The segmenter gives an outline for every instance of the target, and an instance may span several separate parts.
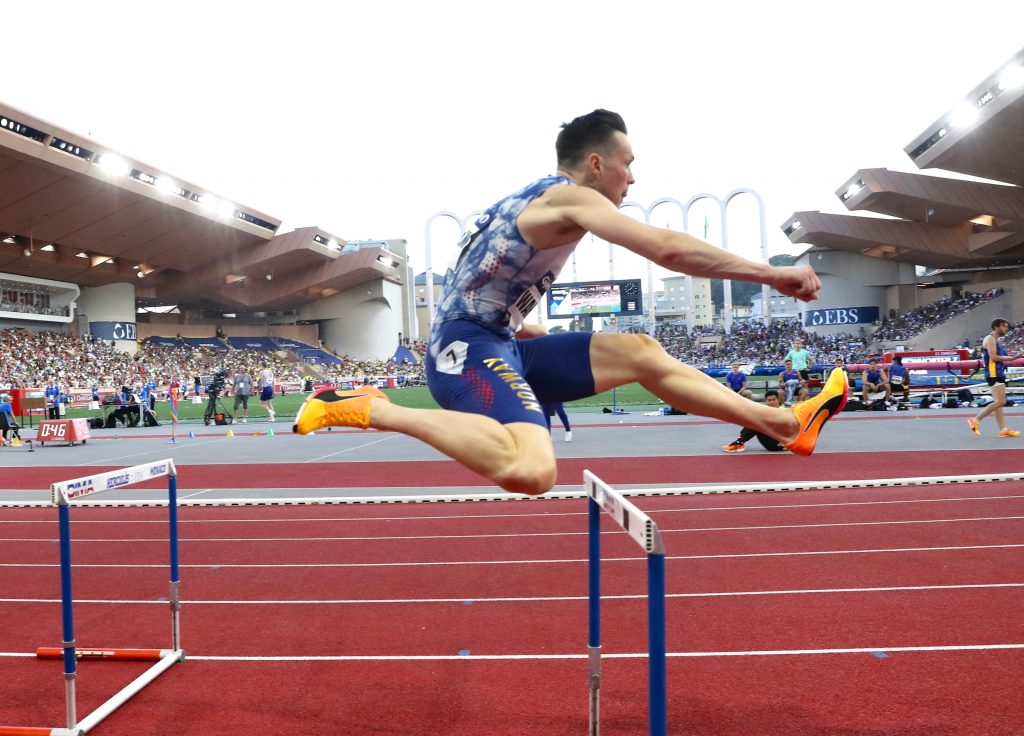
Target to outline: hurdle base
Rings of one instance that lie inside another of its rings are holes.
[[[84,732],[78,729],[55,728],[35,727],[20,727],[0,726],[0,736],[84,736]]]
[[[85,734],[127,701],[174,664],[185,661],[185,650],[176,650],[165,650],[167,654],[124,688],[109,699],[77,724],[78,731],[68,733],[80,736]]]
[[[159,661],[175,650],[157,649],[94,648],[76,648],[75,653],[77,660],[109,660],[132,661]],[[39,659],[62,659],[64,649],[57,647],[38,647],[35,656]]]

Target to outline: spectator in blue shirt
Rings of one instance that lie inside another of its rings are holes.
[[[12,431],[17,438],[19,428],[15,420],[11,403],[11,398],[9,394],[0,394],[0,429],[2,429],[2,442],[5,446],[10,444],[9,433]]]
[[[745,398],[753,399],[753,394],[747,387],[747,374],[741,371],[739,363],[733,363],[731,367],[731,372],[725,376],[726,383],[731,390],[739,394]]]
[[[47,409],[47,414],[49,419],[60,419],[59,409],[61,404],[61,391],[60,386],[56,384],[52,377],[48,379],[48,383],[44,391],[45,402]]]

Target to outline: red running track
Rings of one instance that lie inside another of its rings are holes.
[[[628,487],[637,484],[701,484],[722,483],[724,477],[737,484],[765,482],[767,478],[790,481],[912,477],[917,476],[957,476],[977,472],[994,473],[1015,473],[1024,468],[1024,450],[1000,450],[997,454],[987,450],[949,450],[929,455],[925,466],[920,452],[870,452],[870,463],[857,462],[855,454],[820,453],[791,464],[789,454],[751,454],[742,456],[559,458],[557,484],[579,486],[583,469],[589,469],[610,484]],[[180,489],[213,488],[345,488],[406,487],[411,488],[483,486],[493,490],[493,483],[451,460],[390,462],[383,473],[381,462],[307,463],[262,463],[257,474],[249,464],[190,465],[179,462]],[[0,469],[0,488],[12,490],[46,489],[52,483],[87,474],[112,471],[121,466],[90,466],[88,470],[53,467]],[[136,488],[166,488],[166,481],[159,480],[132,486]]]
[[[479,503],[437,506],[226,509],[183,509],[183,637],[192,661],[173,668],[94,731],[96,735],[149,732],[170,721],[180,734],[236,733],[244,729],[302,733],[580,734],[585,727],[585,659],[488,660],[475,657],[512,654],[581,656],[585,651],[585,542],[581,502],[553,501],[534,504]],[[668,533],[669,651],[705,655],[669,658],[671,732],[703,734],[1008,734],[1019,724],[1017,682],[1024,673],[1022,650],[895,651],[899,647],[1007,645],[1024,643],[1024,625],[1015,614],[1023,598],[1020,483],[640,500]],[[77,605],[78,639],[84,645],[158,646],[168,637],[165,571],[129,565],[161,565],[166,553],[157,509],[75,509],[76,598],[101,601]],[[4,511],[1,525],[0,597],[52,598],[57,571],[52,566],[57,551],[42,511]],[[0,657],[8,677],[0,681],[0,720],[23,725],[58,724],[62,711],[59,664]],[[605,660],[604,730],[608,734],[645,734],[646,677],[642,659]],[[0,652],[26,652],[59,636],[58,606],[48,602],[1,602]],[[611,599],[604,604],[605,649],[611,655],[644,652],[643,599]],[[608,526],[605,562],[605,596],[642,594],[643,565],[637,549]],[[136,674],[139,665],[86,662],[81,679],[83,713]],[[351,656],[442,656],[436,660],[226,661],[202,657],[321,654]],[[842,653],[722,656],[729,652],[861,649]]]

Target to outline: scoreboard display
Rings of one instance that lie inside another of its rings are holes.
[[[548,317],[556,319],[569,319],[579,316],[634,316],[644,314],[640,279],[628,279],[552,284],[547,292]]]

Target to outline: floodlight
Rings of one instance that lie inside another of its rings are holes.
[[[977,106],[971,102],[963,101],[951,112],[949,120],[949,128],[958,129],[971,126],[976,122],[979,116],[979,110]]]
[[[999,78],[998,86],[1000,90],[1014,89],[1024,83],[1024,67],[1016,63],[1005,68],[1002,72]]]
[[[235,217],[236,209],[234,205],[230,202],[222,199],[216,206],[215,211],[218,216],[224,219],[230,219]]]
[[[188,193],[172,179],[166,176],[163,176],[156,179],[154,186],[160,191],[165,194],[172,194],[183,197]]]
[[[56,249],[53,243],[47,243],[40,248],[41,251],[54,252]]]
[[[846,190],[841,196],[841,198],[844,202],[850,199],[860,192],[864,185],[863,179],[858,178],[850,184]]]
[[[124,159],[114,154],[104,153],[95,162],[108,173],[115,176],[124,176],[130,173],[132,167]]]

